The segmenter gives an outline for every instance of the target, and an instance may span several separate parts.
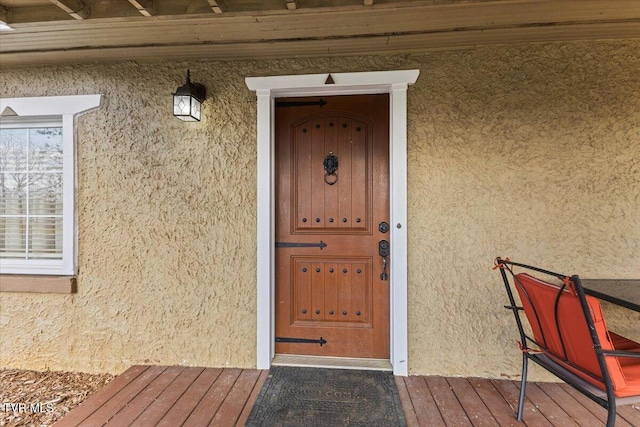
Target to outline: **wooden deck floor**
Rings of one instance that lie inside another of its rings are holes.
[[[244,425],[268,372],[253,370],[150,366],[133,366],[56,423],[55,427],[80,426],[101,426],[107,424],[111,426],[227,426]],[[408,426],[574,426],[584,427],[605,425],[606,411],[565,384],[549,383],[531,383],[528,387],[524,423],[518,423],[515,418],[519,381],[412,376],[407,378],[395,377]],[[640,426],[640,406],[626,406],[618,408],[617,427]]]

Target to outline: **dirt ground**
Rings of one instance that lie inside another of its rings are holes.
[[[37,427],[50,426],[114,378],[114,375],[104,374],[96,375],[72,372],[44,372],[10,369],[0,369],[0,426],[30,426]]]

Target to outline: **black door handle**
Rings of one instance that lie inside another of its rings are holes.
[[[379,243],[379,255],[382,257],[383,271],[380,276],[381,280],[385,281],[388,279],[387,268],[387,259],[389,255],[390,251],[390,246],[389,242],[385,240],[381,240]]]

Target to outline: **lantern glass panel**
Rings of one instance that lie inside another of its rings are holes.
[[[186,95],[174,95],[174,115],[177,116],[190,115],[190,96]]]
[[[191,115],[195,120],[200,121],[201,117],[201,111],[200,107],[201,105],[199,100],[194,97],[191,97]]]

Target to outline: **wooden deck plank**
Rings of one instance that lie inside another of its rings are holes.
[[[640,405],[626,405],[617,407],[617,413],[618,417],[620,417],[624,419],[632,425],[636,426],[640,426]]]
[[[469,382],[466,378],[447,378],[447,382],[461,405],[466,415],[471,422],[473,426],[480,427],[491,426],[491,427],[499,425],[490,412],[487,407]]]
[[[492,380],[492,382],[503,397],[512,408],[517,412],[519,393],[519,386],[515,382],[502,380]],[[527,426],[536,427],[542,427],[553,426],[531,402],[526,396],[523,414],[523,421]]]
[[[153,404],[156,398],[169,387],[176,378],[183,372],[185,368],[180,366],[169,366],[162,374],[157,377],[132,400],[128,403],[108,421],[114,425],[131,425],[149,406]]]
[[[106,422],[123,407],[132,400],[159,375],[168,367],[162,366],[151,366],[139,376],[124,387],[115,395],[97,410],[81,423],[79,425],[83,427],[94,427],[102,426]]]
[[[453,392],[447,381],[444,377],[434,376],[432,377],[427,377],[426,380],[428,386],[444,420],[446,425],[457,426],[471,426],[471,423],[456,396]]]
[[[56,427],[67,427],[76,426],[87,418],[107,402],[123,388],[128,384],[139,376],[148,369],[148,366],[143,366],[137,365],[130,368],[111,381],[104,387],[91,396],[80,405],[62,419],[56,423]]]
[[[206,426],[211,421],[239,376],[242,370],[240,369],[225,369],[212,385],[182,426],[186,427],[190,426],[197,427]]]
[[[147,366],[134,366],[115,379],[56,424],[56,427],[112,425],[166,426],[244,425],[268,375],[268,371],[232,369]],[[451,426],[472,425],[476,427],[493,426],[603,426],[607,411],[564,383],[529,383],[525,405],[524,424],[516,422],[515,415],[520,382],[505,380],[411,376],[395,378],[402,406],[408,426]],[[616,427],[640,426],[640,409],[636,406],[626,405],[618,408]]]
[[[221,373],[222,369],[187,368],[176,380],[170,388],[158,398],[156,402],[145,411],[138,420],[141,424],[156,425],[159,427],[169,427],[180,426],[188,417]]]
[[[581,427],[560,407],[546,394],[544,393],[536,383],[529,383],[526,392],[527,398],[533,402],[538,409],[552,425],[556,426],[571,427]]]
[[[222,404],[209,424],[210,427],[221,426],[231,426],[236,424],[248,399],[260,376],[260,371],[256,370],[243,370]]]
[[[396,376],[395,381],[399,396],[400,400],[403,410],[407,427],[419,427],[418,420],[410,397],[404,379],[404,377]]]
[[[250,394],[242,413],[241,413],[237,423],[238,426],[245,426],[252,409],[265,382],[268,376],[269,372],[268,370],[262,370],[260,375],[253,389]]]
[[[516,420],[516,409],[510,405],[503,397],[492,382],[490,379],[470,378],[468,382],[472,385],[491,413],[493,417],[502,427],[520,426],[523,425]]]
[[[559,383],[544,383],[539,387],[552,399],[580,426],[586,426],[594,422],[594,416],[588,409],[575,399],[561,387]]]
[[[413,407],[420,426],[445,426],[444,421],[426,382],[425,377],[419,376],[409,376],[404,379],[411,401]]]
[[[600,421],[602,426],[606,423],[607,415],[607,410],[575,389],[567,384],[563,383],[559,385],[562,388],[573,397],[592,413],[595,418]],[[617,416],[616,419],[616,427],[634,427],[634,426],[621,417]]]

